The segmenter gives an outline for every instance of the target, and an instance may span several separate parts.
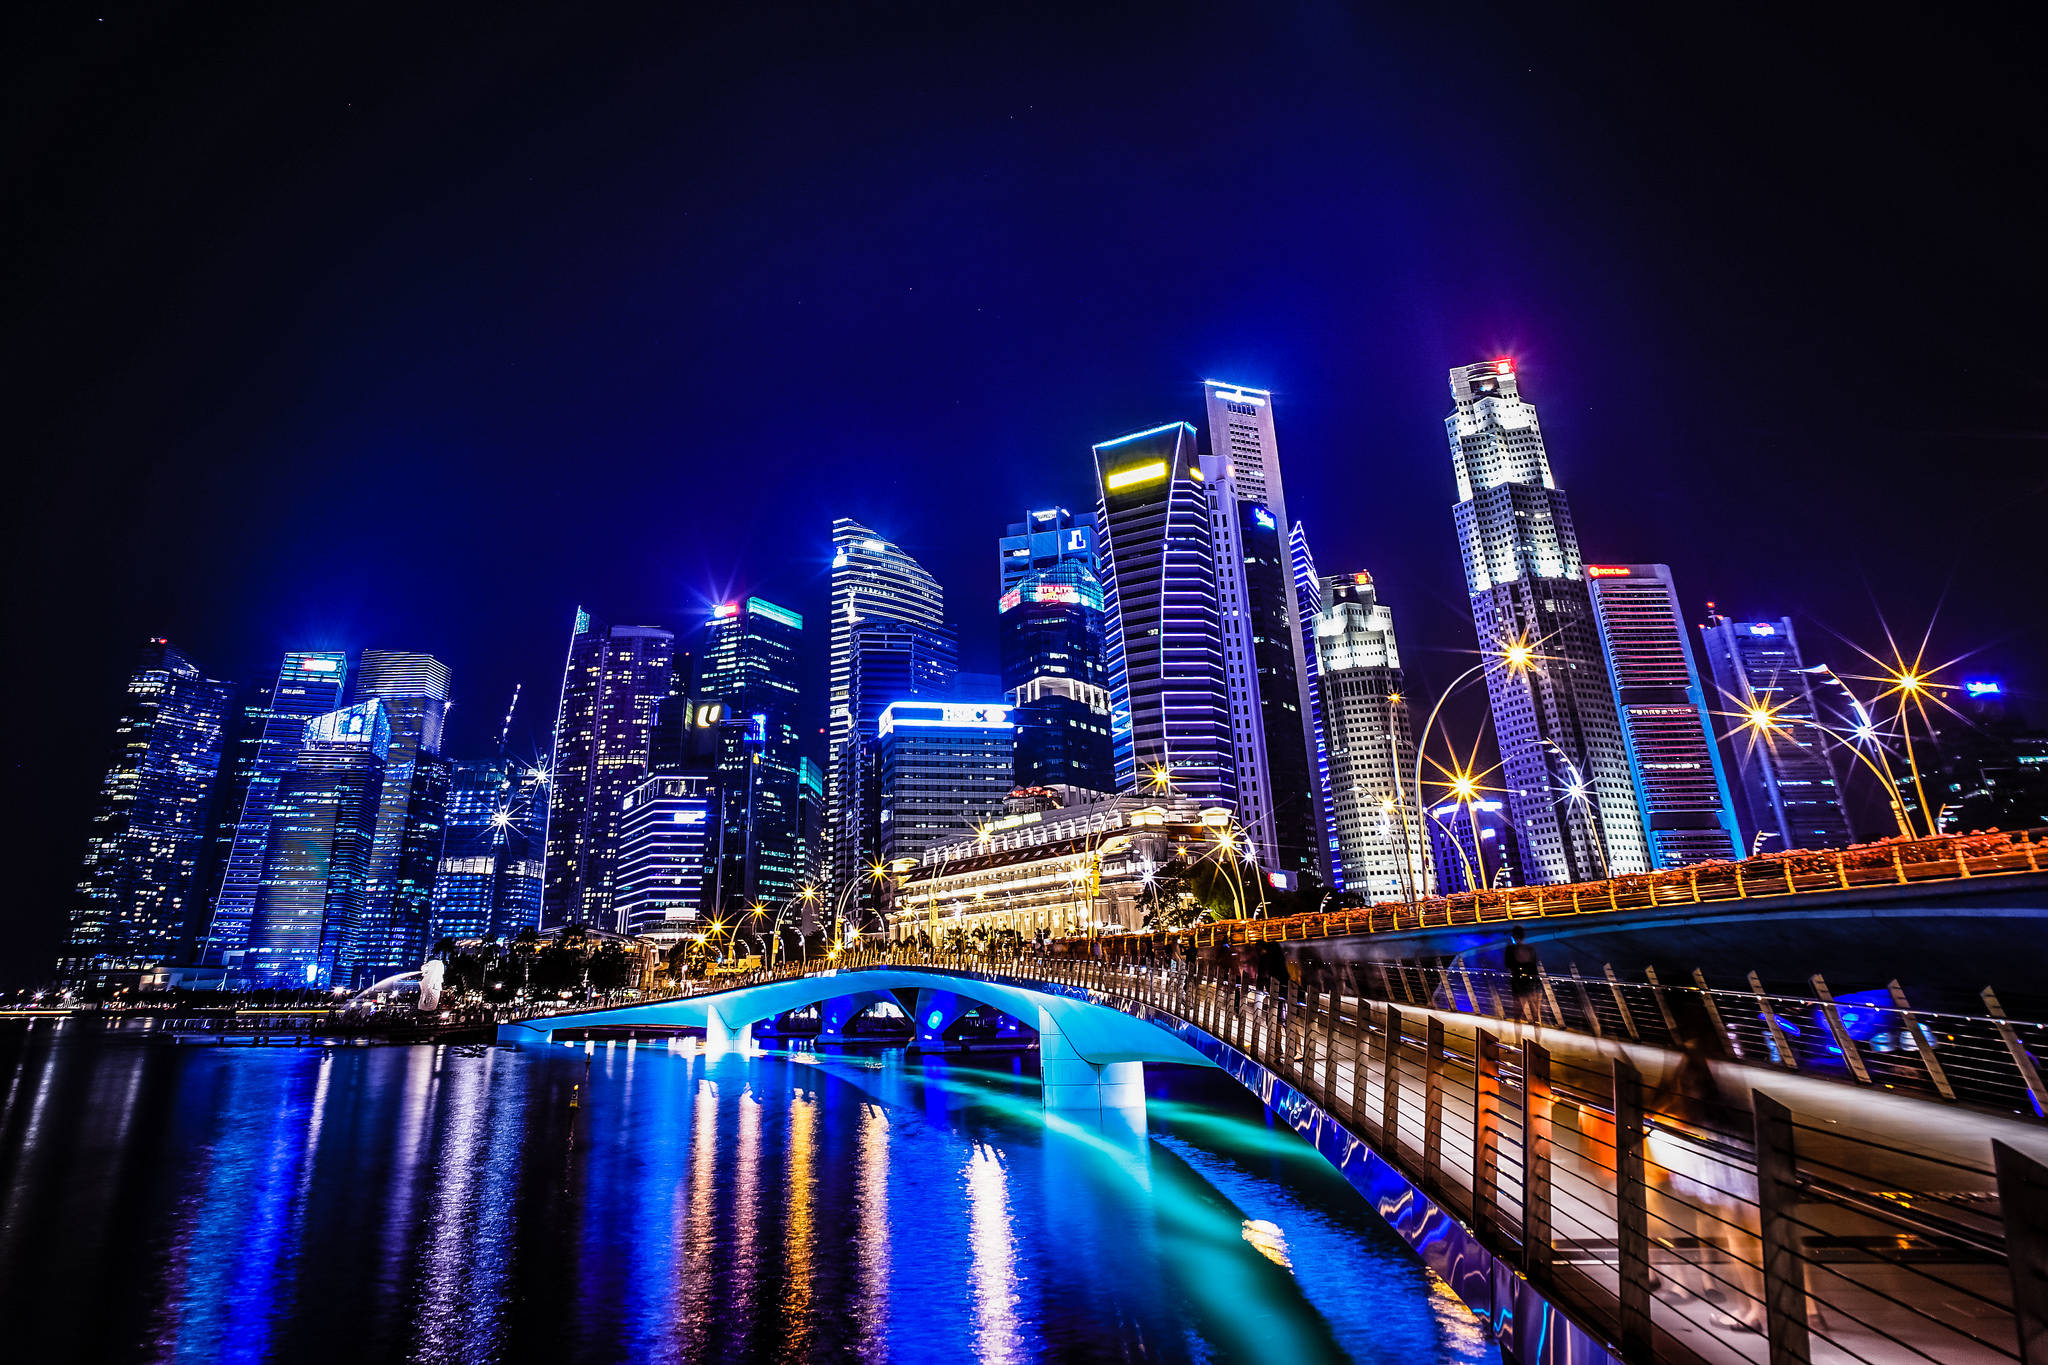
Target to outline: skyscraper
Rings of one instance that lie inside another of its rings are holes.
[[[440,756],[448,692],[448,668],[424,653],[365,649],[359,657],[357,699],[379,699],[390,731],[356,960],[360,986],[420,966],[428,949],[433,883],[440,857],[452,771]]]
[[[714,857],[714,811],[720,800],[711,777],[692,775],[658,775],[645,780],[624,797],[616,881],[616,906],[626,934],[672,943],[696,927],[709,903]]]
[[[1090,513],[1075,514],[1063,508],[1028,511],[1024,522],[1009,524],[1006,535],[999,540],[999,593],[1007,594],[1026,575],[1076,561],[1093,573],[1099,563],[1096,547],[1096,516]]]
[[[453,763],[446,830],[438,873],[433,883],[430,940],[512,939],[523,928],[539,926],[548,789],[539,770],[506,757]]]
[[[821,888],[826,884],[824,837],[825,821],[825,782],[822,769],[807,756],[799,760],[798,806],[802,883]],[[801,932],[809,934],[816,930],[817,901],[813,897],[802,904]]]
[[[231,684],[206,679],[189,659],[163,639],[149,640],[126,686],[112,762],[102,782],[60,974],[68,983],[106,985],[179,958],[201,896],[196,877],[204,856],[210,811],[222,760],[222,741],[236,692]]]
[[[1250,709],[1232,700],[1225,664],[1224,610],[1243,611],[1241,593],[1221,588],[1215,535],[1223,519],[1214,516],[1193,427],[1183,421],[1140,432],[1094,446],[1099,493],[1098,530],[1105,612],[1105,660],[1110,672],[1112,741],[1118,788],[1166,785],[1204,805],[1239,811],[1238,729],[1252,723]],[[1244,648],[1234,636],[1231,646],[1242,669]]]
[[[234,836],[222,861],[220,888],[214,895],[209,925],[199,955],[206,965],[238,967],[246,949],[270,831],[271,811],[282,775],[296,763],[308,721],[341,707],[347,672],[346,654],[326,651],[295,651],[287,654],[258,716],[247,718],[258,734],[253,745],[239,746],[238,763],[246,763]]]
[[[1321,586],[1302,522],[1295,522],[1290,534],[1289,549],[1296,610],[1297,631],[1303,642],[1312,747],[1310,755],[1315,771],[1317,837],[1330,887],[1339,891],[1345,887],[1339,839],[1335,837],[1326,726],[1323,715],[1314,628],[1322,606]]]
[[[1503,799],[1482,798],[1469,801],[1454,801],[1438,805],[1430,813],[1429,827],[1438,895],[1451,895],[1473,889],[1496,890],[1524,884],[1520,869],[1517,837]]]
[[[1841,848],[1853,842],[1835,771],[1828,757],[1828,735],[1820,728],[1810,685],[1791,620],[1738,622],[1717,614],[1701,627],[1704,651],[1719,696],[1715,711],[1738,718],[1755,705],[1772,713],[1767,727],[1746,727],[1737,720],[1723,720],[1736,769],[1743,852],[1752,854],[1802,848]]]
[[[1663,869],[1736,857],[1741,838],[1706,699],[1690,648],[1668,566],[1661,565],[1592,565],[1585,568],[1590,595],[1653,867]]]
[[[1110,732],[1110,697],[1103,655],[1103,592],[1100,582],[1083,562],[1072,560],[1020,577],[998,602],[1002,690],[1014,706],[1015,784],[1020,787],[1062,788],[1075,793],[1109,794],[1117,788]]]
[[[1220,527],[1219,545],[1228,557],[1232,538],[1240,567],[1219,564],[1226,595],[1243,588],[1242,602],[1230,610],[1240,623],[1226,657],[1237,721],[1241,798],[1245,804],[1244,824],[1269,831],[1269,868],[1329,881],[1319,786],[1313,776],[1314,735],[1310,707],[1309,648],[1303,636],[1293,569],[1287,504],[1277,449],[1273,399],[1271,392],[1210,380],[1204,383],[1210,452],[1227,464],[1236,506],[1226,507],[1225,481],[1212,469],[1208,483],[1218,516],[1234,515],[1237,528]]]
[[[1509,798],[1527,875],[1533,884],[1557,884],[1646,871],[1650,860],[1567,502],[1553,482],[1535,409],[1520,397],[1513,362],[1505,358],[1451,369],[1454,409],[1444,422],[1460,498],[1455,517]]]
[[[247,981],[258,988],[321,988],[354,980],[390,732],[382,701],[373,699],[306,721],[293,765],[278,778],[243,968]]]
[[[716,778],[723,797],[716,855],[722,863],[719,880],[726,904],[783,903],[793,896],[802,878],[798,800],[799,752],[797,663],[803,628],[802,616],[758,597],[717,605],[709,622],[696,691],[702,700],[722,703],[746,725],[724,727]]]
[[[881,796],[881,860],[886,864],[902,858],[918,858],[928,846],[973,832],[980,825],[1001,816],[1013,782],[1012,726],[1006,706],[954,702],[933,704],[900,700],[884,708],[878,722],[877,763]]]
[[[1378,603],[1372,577],[1363,571],[1322,579],[1320,609],[1314,623],[1320,702],[1329,759],[1333,824],[1347,890],[1371,903],[1411,899],[1429,894],[1432,884],[1428,838],[1411,792],[1415,754],[1408,709],[1403,699],[1403,673],[1389,607]]]
[[[648,626],[604,626],[579,609],[571,640],[560,700],[552,765],[542,927],[580,923],[611,932],[620,931],[611,895],[623,798],[649,773],[651,731],[656,704],[670,693],[674,639],[670,631]]]
[[[862,524],[842,517],[833,523],[826,827],[834,886],[841,886],[860,873],[863,832],[859,743],[860,716],[906,694],[872,686],[863,693],[858,681],[855,632],[864,625],[893,624],[944,632],[944,597],[939,584],[909,555]],[[958,668],[956,647],[946,680]]]

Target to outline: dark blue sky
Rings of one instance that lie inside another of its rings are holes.
[[[944,581],[972,664],[993,668],[993,538],[1028,505],[1088,505],[1091,442],[1198,412],[1206,376],[1273,388],[1290,499],[1326,571],[1372,568],[1422,681],[1449,677],[1471,640],[1451,524],[1445,369],[1494,353],[1516,354],[1590,559],[1672,563],[1689,609],[1800,615],[1816,653],[1851,661],[1826,630],[1877,640],[1876,605],[1917,633],[1947,587],[1937,646],[1976,648],[2026,696],[2048,689],[2037,602],[2044,416],[2039,194],[2030,168],[2037,33],[1955,29],[1922,9],[1649,13],[1475,5],[1427,18],[1350,6],[333,7],[179,13],[128,5],[47,14],[7,44],[12,252],[7,363],[15,700],[14,951],[39,963],[53,944],[120,677],[141,637],[168,634],[218,677],[254,676],[300,645],[429,649],[455,670],[457,753],[487,746],[514,682],[546,726],[571,612],[682,627],[734,590],[822,612],[828,522],[851,514],[899,540]]]

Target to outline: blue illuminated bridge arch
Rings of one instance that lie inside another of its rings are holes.
[[[1291,1128],[1337,1169],[1465,1304],[1488,1321],[1509,1357],[1529,1365],[1624,1365],[1603,1339],[1557,1305],[1505,1258],[1495,1255],[1471,1229],[1330,1113],[1257,1059],[1188,1021],[1135,997],[1092,990],[1085,986],[962,968],[880,965],[818,972],[684,997],[542,1017],[499,1025],[499,1042],[545,1045],[563,1031],[703,1028],[708,1048],[745,1046],[754,1023],[809,1006],[845,1002],[849,1012],[900,993],[914,992],[920,1016],[938,999],[957,1002],[941,1009],[941,1023],[958,1015],[962,999],[993,1007],[1037,1030],[1045,1107],[1075,1119],[1090,1112],[1143,1125],[1145,1061],[1220,1068],[1257,1096],[1274,1120]],[[917,1020],[920,1037],[940,1031],[923,1016]]]

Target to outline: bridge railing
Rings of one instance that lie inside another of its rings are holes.
[[[1841,850],[1798,850],[1732,862],[1710,863],[1589,883],[1466,892],[1341,911],[1269,918],[1221,920],[1196,927],[1202,943],[1281,941],[1682,906],[2048,871],[2048,829],[1880,841]]]
[[[1150,1009],[1203,1030],[1266,1068],[1368,1143],[1544,1292],[1633,1361],[1756,1362],[1932,1360],[1949,1365],[2020,1359],[2018,1322],[2048,1323],[2048,1284],[2035,1264],[2048,1233],[2048,1168],[1960,1127],[1938,1150],[1797,1111],[1764,1091],[1720,1096],[1677,1059],[1649,1075],[1589,1037],[1554,1036],[1547,1048],[1514,1024],[1456,1010],[1440,977],[1418,1004],[1373,999],[1342,981],[1269,982],[1260,990],[1220,970],[1066,958],[901,952],[843,955],[836,966],[897,965],[992,974],[1064,986],[1121,1009]],[[1668,1031],[1642,1042],[1670,1041],[1670,1026],[1652,999],[1611,996],[1612,1017],[1653,1015]]]

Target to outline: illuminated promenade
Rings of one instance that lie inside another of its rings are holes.
[[[1984,1361],[2020,1359],[2018,1321],[2041,1322],[2043,1280],[2024,1271],[2041,1244],[2048,1136],[2037,1115],[2036,1025],[1752,994],[1749,1018],[1736,1018],[1723,992],[1614,981],[1600,1003],[1584,979],[1550,980],[1539,1027],[1509,1022],[1506,980],[1485,970],[1297,966],[1286,979],[1260,977],[1248,952],[1167,953],[1167,943],[1125,944],[1147,956],[844,955],[835,964],[800,964],[667,1001],[530,1019],[501,1030],[503,1040],[706,1025],[709,1046],[747,1047],[750,1025],[797,1003],[914,991],[993,1003],[1011,1015],[1060,1026],[1049,1044],[1046,1103],[1059,1108],[1063,1065],[1100,1069],[1191,1059],[1224,1069],[1330,1161],[1521,1361]],[[1127,1070],[1094,1100],[1106,1119],[1143,1123]],[[1694,1019],[1727,1042],[1703,1048]],[[1125,1025],[1157,1033],[1148,1049]]]

